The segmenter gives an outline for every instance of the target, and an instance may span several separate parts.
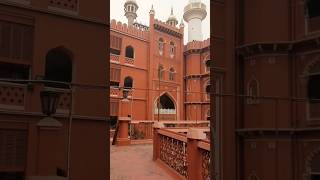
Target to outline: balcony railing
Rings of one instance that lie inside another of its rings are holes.
[[[120,89],[118,88],[110,87],[110,97],[120,97]]]
[[[134,59],[132,58],[125,57],[125,64],[130,65],[134,65]]]
[[[22,84],[8,83],[2,83],[1,81],[0,86],[0,109],[20,110],[24,110],[25,108],[25,102],[26,88],[27,90],[26,85]]]
[[[170,167],[176,171],[181,175],[185,177],[187,177],[187,155],[186,151],[187,147],[187,138],[183,135],[179,135],[181,134],[171,132],[169,133],[166,131],[159,131],[159,136],[160,160],[167,164]]]
[[[119,55],[111,54],[110,55],[110,61],[116,63],[120,63],[120,60]]]
[[[171,171],[175,172],[182,179],[187,179],[210,180],[210,175],[209,171],[210,163],[210,142],[207,140],[198,140],[188,136],[182,133],[174,132],[171,130],[164,128],[155,128],[154,131],[153,145],[154,147],[153,155],[153,159],[161,162],[167,165]],[[198,169],[194,169],[190,167],[199,167]],[[197,143],[192,143],[195,141]]]
[[[155,112],[155,114],[159,114],[157,113],[162,114],[170,114],[168,115],[172,114],[176,114],[176,109],[157,109],[156,107]]]
[[[131,140],[144,139],[152,139],[153,135],[153,121],[131,121],[130,124],[130,136]]]

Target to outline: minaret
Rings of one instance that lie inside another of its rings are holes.
[[[125,16],[127,17],[128,21],[128,25],[133,25],[135,18],[136,20],[137,14],[138,6],[135,0],[126,0],[125,5],[124,3]]]
[[[189,0],[189,1],[188,5],[184,8],[184,16],[183,14],[184,19],[188,24],[188,42],[194,41],[202,41],[202,21],[207,15],[205,3],[204,5],[201,1],[202,0]]]
[[[172,26],[176,26],[178,24],[178,20],[177,19],[174,15],[173,12],[173,8],[171,8],[171,13],[167,21],[165,22],[168,24]]]

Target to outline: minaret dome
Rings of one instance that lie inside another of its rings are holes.
[[[139,8],[137,3],[136,0],[126,0],[125,4],[124,5],[125,16],[127,17],[128,21],[128,25],[133,25],[134,22],[137,17],[137,13],[136,13],[138,9]]]

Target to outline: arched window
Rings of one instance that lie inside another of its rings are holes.
[[[56,48],[49,51],[46,56],[45,69],[45,80],[57,81],[70,83],[72,80],[72,61],[70,55],[67,50],[66,50],[62,48]],[[67,86],[54,83],[47,83],[46,86],[61,88],[67,88]]]
[[[320,153],[317,153],[313,158],[311,162],[311,169],[310,180],[319,180],[320,178]]]
[[[308,17],[310,18],[319,17],[320,15],[320,1],[318,0],[307,0],[307,5]]]
[[[132,78],[128,76],[129,77],[125,77],[124,82],[124,88],[127,89],[132,89],[133,85],[133,79]]]
[[[169,75],[169,79],[170,81],[174,81],[175,79],[175,70],[172,68],[170,68]]]
[[[130,58],[134,58],[134,50],[132,46],[127,46],[125,52],[125,57]]]
[[[259,99],[257,98],[259,95],[259,84],[257,80],[255,79],[251,79],[253,80],[249,81],[247,89],[247,94],[249,97],[247,99],[247,104],[257,104],[259,103]]]
[[[162,65],[161,64],[158,68],[158,77],[159,79],[163,79],[163,75],[164,69]]]
[[[175,44],[172,42],[170,42],[170,46],[169,53],[171,58],[173,58],[175,55]]]
[[[159,54],[162,55],[164,50],[164,40],[161,38],[160,37],[158,44],[158,46]]]

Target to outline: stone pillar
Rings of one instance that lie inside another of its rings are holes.
[[[118,121],[119,123],[119,127],[118,136],[116,141],[116,145],[121,146],[128,145],[132,144],[131,143],[130,139],[128,135],[129,131],[128,131],[130,120],[131,122],[131,118],[127,117],[119,117]]]
[[[191,128],[188,131],[187,136],[188,140],[187,144],[187,157],[188,171],[187,169],[188,176],[188,180],[200,180],[202,179],[201,172],[201,155],[199,150],[198,149],[198,141],[204,139],[206,139],[206,135],[203,130],[199,129]]]
[[[155,122],[153,126],[153,158],[154,162],[156,160],[160,157],[160,137],[158,133],[159,129],[163,128],[164,126],[164,124],[160,122]]]

